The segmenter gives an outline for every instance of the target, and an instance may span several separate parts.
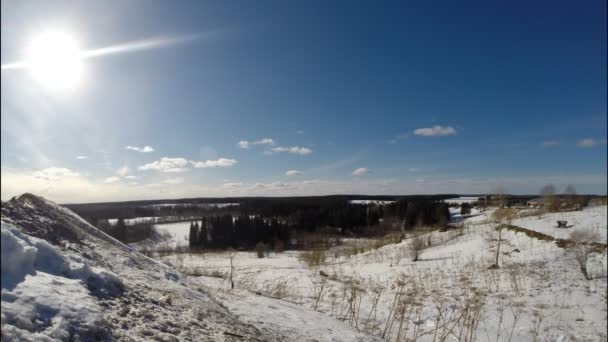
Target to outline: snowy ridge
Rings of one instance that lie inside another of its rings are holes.
[[[152,340],[175,341],[235,341],[239,340],[276,341],[276,337],[270,332],[262,332],[251,325],[241,322],[204,292],[191,288],[178,272],[136,252],[91,226],[70,211],[34,195],[26,194],[2,204],[2,341],[147,341]],[[171,304],[164,304],[159,300],[164,294],[171,297]]]

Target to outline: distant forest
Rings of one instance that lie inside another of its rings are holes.
[[[150,206],[158,203],[131,202],[73,205],[67,205],[73,210],[93,224],[111,218],[119,218],[118,224],[113,227],[103,227],[106,232],[122,241],[134,241],[129,232],[135,233],[135,229],[125,227],[124,218],[163,216],[182,216],[191,221],[190,244],[192,248],[224,248],[228,247],[247,248],[252,247],[261,242],[275,247],[278,242],[283,246],[290,246],[293,231],[305,232],[341,234],[355,236],[368,236],[383,233],[378,227],[381,221],[389,221],[394,223],[392,229],[409,229],[417,225],[446,225],[450,217],[448,204],[440,201],[455,195],[441,195],[439,196],[410,196],[392,197],[388,196],[363,198],[359,196],[335,196],[272,198],[236,198],[206,199],[207,203],[236,203],[240,205],[219,208],[193,205],[201,203],[195,200],[175,206]],[[373,203],[357,204],[349,202],[355,199],[377,201],[396,201],[390,204],[382,205]],[[199,217],[194,220],[188,219],[193,217]]]

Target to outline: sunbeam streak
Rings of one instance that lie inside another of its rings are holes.
[[[135,41],[130,42],[93,50],[86,51],[82,54],[84,58],[90,58],[109,55],[133,52],[152,49],[161,48],[182,43],[184,43],[198,39],[201,35],[186,35],[188,36],[170,37],[158,37]]]
[[[164,36],[148,38],[110,46],[101,48],[81,51],[80,59],[84,59],[93,58],[102,56],[119,54],[161,48],[194,41],[202,37],[204,34],[189,34],[191,35],[169,36]],[[3,64],[1,70],[7,70],[22,69],[31,67],[31,61],[27,60],[26,60]]]

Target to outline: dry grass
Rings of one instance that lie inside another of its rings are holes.
[[[313,268],[322,265],[325,259],[325,252],[320,250],[312,250],[314,251],[309,251],[303,252],[300,256],[301,260],[305,262],[309,267]]]

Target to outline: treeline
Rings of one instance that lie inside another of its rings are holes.
[[[248,248],[253,247],[260,242],[271,246],[276,249],[280,246],[285,246],[289,244],[290,240],[290,231],[287,223],[279,221],[277,218],[265,218],[261,216],[256,216],[242,215],[235,217],[229,214],[219,216],[202,217],[200,221],[191,222],[189,234],[189,244],[192,249],[203,248]]]
[[[140,223],[132,225],[126,225],[123,219],[118,219],[118,221],[113,225],[106,220],[100,220],[97,224],[97,228],[98,228],[114,238],[126,244],[144,240],[153,236],[156,232],[152,223]]]
[[[411,229],[417,226],[421,226],[444,225],[448,223],[450,219],[449,205],[446,203],[441,201],[423,200],[413,199],[415,200],[406,200],[404,199],[388,205],[385,207],[386,216],[398,217],[401,221],[404,229]]]
[[[364,228],[376,225],[383,214],[381,206],[354,205],[341,198],[323,197],[325,198],[300,198],[283,201],[279,201],[268,199],[259,199],[246,201],[240,205],[244,214],[256,215],[273,218],[285,223],[291,228],[309,232],[314,232],[324,228],[335,228],[344,233],[349,232],[362,235]]]
[[[300,206],[307,206],[315,203],[324,206],[332,206],[337,203],[344,204],[352,200],[373,200],[377,201],[405,199],[410,200],[420,199],[429,200],[439,200],[459,196],[457,195],[425,195],[391,196],[345,195],[331,195],[327,196],[279,197],[236,197],[214,198],[204,198],[153,200],[120,202],[91,203],[79,204],[62,204],[93,224],[100,219],[145,217],[156,216],[208,216],[221,215],[228,213],[235,215],[244,212],[260,214],[269,217],[278,215],[266,212],[267,209],[278,208],[285,203],[287,207]],[[227,203],[240,204],[236,206],[220,207],[212,206]]]

